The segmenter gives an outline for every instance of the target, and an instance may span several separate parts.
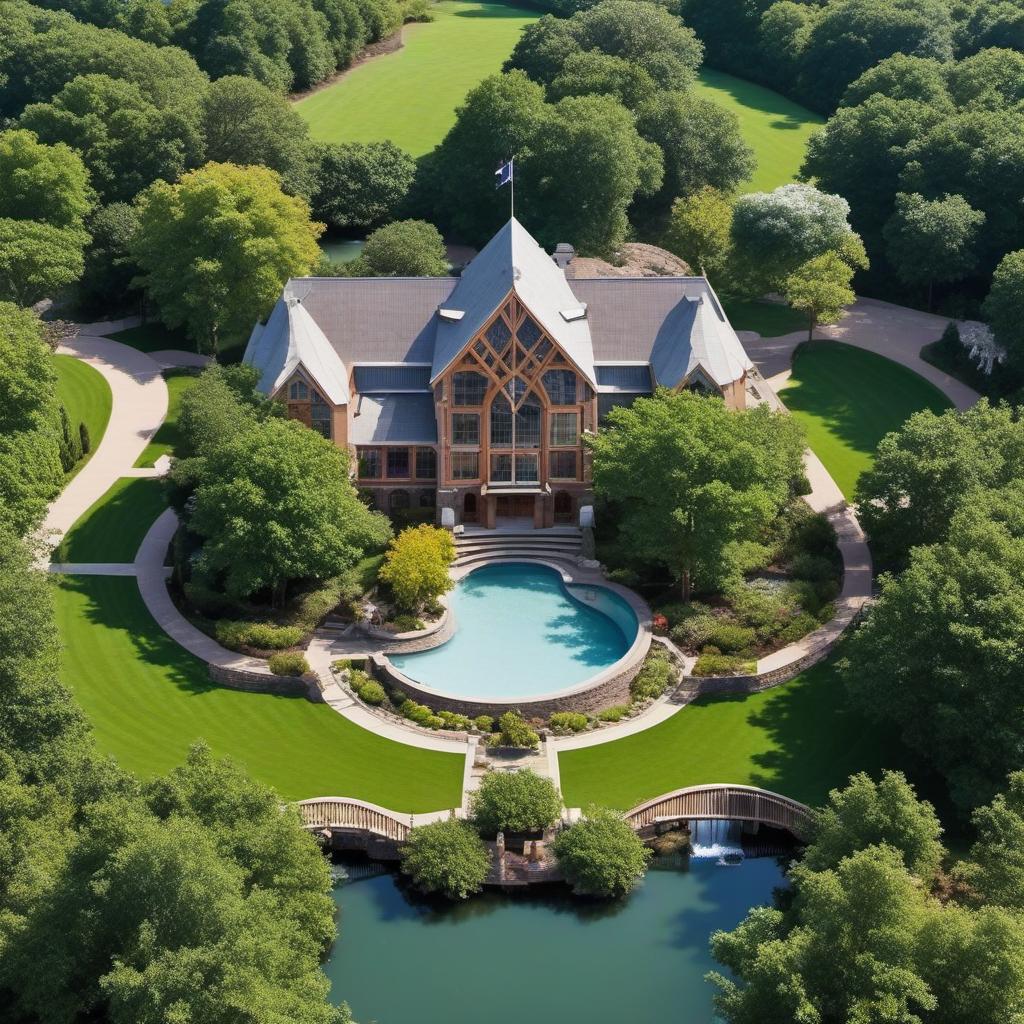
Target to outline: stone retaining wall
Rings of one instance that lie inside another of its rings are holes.
[[[414,634],[404,637],[381,630],[365,630],[368,636],[381,642],[382,649],[390,653],[414,653],[424,651],[439,646],[451,638],[455,631],[454,617],[447,611],[442,620],[429,630],[419,631]]]
[[[213,681],[233,689],[293,696],[301,696],[320,704],[323,700],[318,678],[312,673],[300,677],[277,675],[269,672],[260,672],[244,669],[226,667],[208,663],[208,674]]]
[[[640,644],[629,660],[612,676],[587,687],[541,697],[533,700],[510,700],[498,702],[460,698],[441,693],[422,686],[402,674],[381,654],[371,655],[368,664],[371,674],[391,690],[399,690],[411,699],[437,710],[446,710],[472,717],[484,714],[496,717],[508,710],[518,710],[526,719],[547,717],[554,712],[573,711],[593,714],[608,707],[629,702],[629,685],[639,672],[649,647],[649,633],[645,643]]]

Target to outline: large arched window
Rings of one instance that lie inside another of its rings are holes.
[[[499,392],[493,399],[490,412],[490,443],[492,447],[501,448],[511,448],[513,441],[513,422],[511,405],[505,396]]]

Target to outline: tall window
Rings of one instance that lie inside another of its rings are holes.
[[[575,446],[578,442],[578,417],[576,413],[567,413],[558,412],[550,414],[550,446],[559,447]]]
[[[388,478],[406,479],[410,476],[409,450],[406,448],[389,448],[387,451],[387,474]]]
[[[516,413],[515,432],[515,448],[536,448],[540,446],[541,437],[542,405],[538,396],[531,391],[525,398]]]
[[[480,418],[478,413],[452,413],[451,419],[452,429],[451,444],[456,445],[478,445],[480,441]]]
[[[289,400],[294,401],[303,401],[308,400],[309,396],[307,383],[300,379],[294,379],[289,386]]]
[[[460,480],[472,480],[479,478],[479,452],[451,452],[451,474],[453,479]]]
[[[573,451],[558,451],[549,453],[549,476],[553,479],[577,479],[577,453]]]
[[[310,389],[311,395],[311,426],[329,440],[332,435],[331,410],[319,392],[314,389]]]
[[[538,456],[534,454],[523,454],[517,453],[515,456],[515,471],[516,483],[534,483],[539,481],[538,468]]]
[[[576,375],[572,370],[547,370],[543,376],[543,384],[550,400],[553,405],[574,405],[577,400],[577,386]]]
[[[429,480],[436,479],[437,473],[437,455],[435,450],[430,448],[419,448],[416,453],[416,478]]]
[[[482,374],[474,371],[461,371],[453,374],[452,383],[453,406],[479,406],[483,404],[488,387],[488,378]]]
[[[495,482],[512,482],[512,454],[496,454],[491,456],[490,481]]]
[[[512,412],[510,402],[500,393],[495,396],[491,406],[490,415],[490,444],[494,447],[512,447]]]
[[[380,450],[373,448],[358,448],[357,452],[358,462],[358,474],[360,479],[379,479],[381,475],[381,467]]]

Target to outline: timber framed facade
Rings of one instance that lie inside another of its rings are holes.
[[[583,439],[597,428],[609,411],[661,386],[719,394],[734,409],[745,406],[747,371],[752,367],[706,278],[568,278],[563,258],[556,264],[516,220],[509,221],[457,278],[371,279],[336,278],[291,280],[266,324],[255,327],[244,360],[261,370],[260,389],[285,403],[289,414],[350,451],[354,479],[380,509],[398,517],[440,520],[440,509],[451,508],[453,521],[493,527],[507,520],[540,527],[577,523],[580,506],[591,501],[589,455]]]

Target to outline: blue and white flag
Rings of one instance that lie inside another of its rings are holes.
[[[514,167],[513,169],[514,158],[510,158],[508,162],[500,166],[495,173],[496,182],[495,187],[499,188],[506,184],[513,182]]]

